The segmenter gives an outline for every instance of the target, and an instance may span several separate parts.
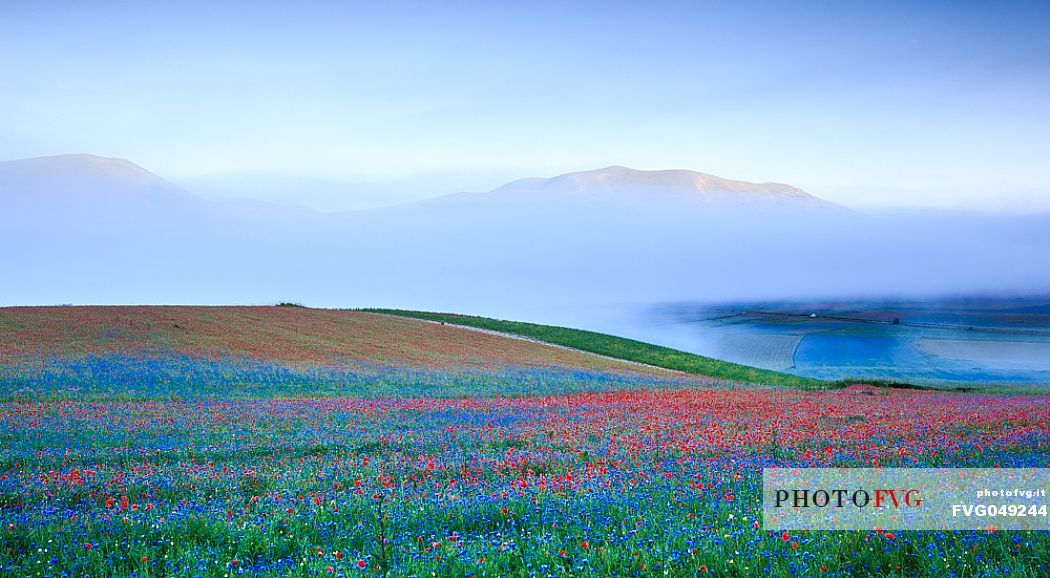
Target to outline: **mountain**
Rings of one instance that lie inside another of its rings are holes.
[[[688,170],[667,170],[645,171],[619,166],[611,166],[602,169],[564,174],[553,178],[530,178],[518,180],[493,190],[496,195],[569,194],[596,197],[625,195],[654,197],[665,196],[701,202],[782,203],[799,203],[811,205],[832,205],[827,202],[789,185],[778,183],[754,183],[727,179],[712,175]]]
[[[15,204],[36,210],[80,210],[93,207],[125,211],[130,208],[145,209],[161,206],[195,205],[202,201],[173,184],[127,160],[101,157],[87,154],[64,155],[0,162],[0,199],[8,208]]]
[[[126,225],[145,224],[152,226],[174,218],[185,219],[209,219],[237,217],[255,217],[272,218],[276,213],[286,217],[290,213],[311,212],[302,207],[287,207],[254,201],[236,201],[214,202],[203,199],[128,160],[84,154],[61,155],[0,162],[0,204],[12,214],[22,214],[31,219],[47,215],[69,226],[86,223],[122,224]]]
[[[554,203],[564,209],[582,205],[594,208],[604,205],[629,205],[635,208],[652,207],[659,211],[702,210],[706,212],[724,210],[816,211],[849,212],[845,208],[814,196],[789,185],[778,183],[754,183],[729,179],[689,170],[663,170],[647,171],[618,166],[612,166],[600,169],[569,173],[549,178],[527,178],[514,181],[485,193],[459,193],[422,201],[416,204],[429,208],[441,203],[465,204],[482,203],[543,204]]]
[[[783,184],[734,181],[691,171],[640,171],[619,167],[514,182],[488,192],[451,195],[382,209],[341,213],[320,213],[272,204],[206,201],[127,161],[79,155],[0,163],[0,245],[6,249],[0,275],[0,304],[109,303],[266,303],[298,301],[314,305],[406,308],[455,311],[612,331],[581,318],[587,310],[657,302],[787,299],[859,295],[915,295],[1007,290],[1037,293],[1050,289],[1050,269],[1038,266],[1050,249],[1048,219],[938,214],[863,216]]]
[[[302,207],[246,200],[214,202],[203,199],[127,160],[84,154],[62,155],[0,162],[0,202],[8,209],[20,208],[33,211],[71,213],[86,216],[84,212],[138,217],[149,220],[153,213],[164,215],[171,211],[204,213],[216,211],[271,216],[279,214],[285,217],[313,212]],[[691,205],[785,209],[842,208],[789,185],[777,183],[750,183],[687,170],[642,171],[619,166],[611,166],[601,169],[570,173],[550,178],[527,178],[512,182],[486,193],[461,193],[434,198],[411,204],[429,207],[442,203],[506,202],[561,203],[567,208],[583,203],[670,203]]]

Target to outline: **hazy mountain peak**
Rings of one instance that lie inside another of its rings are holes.
[[[126,159],[104,157],[88,154],[66,154],[0,162],[0,192],[7,196],[93,199],[97,202],[103,202],[107,199],[114,201],[127,201],[146,196],[187,199],[192,197],[182,189]]]
[[[30,170],[60,172],[70,171],[107,174],[111,176],[144,175],[151,175],[155,178],[160,178],[128,160],[120,158],[105,157],[83,153],[75,153],[22,159],[0,162],[0,169],[7,171],[19,169]]]
[[[550,178],[532,178],[519,180],[494,190],[493,193],[510,194],[521,196],[532,194],[573,194],[587,196],[611,196],[625,199],[674,197],[682,200],[708,203],[782,204],[832,207],[836,206],[789,185],[778,183],[756,183],[729,179],[690,170],[639,170],[617,165],[613,165],[599,169],[569,173]]]
[[[24,162],[50,163],[59,166],[64,165],[71,168],[76,167],[115,172],[132,172],[147,173],[145,169],[126,159],[113,157],[106,157],[85,153],[73,153],[67,154],[26,159]]]
[[[189,192],[129,160],[86,154],[65,154],[0,162],[0,208],[37,219],[61,215],[69,226],[89,226],[93,223],[121,221],[125,224],[177,223],[183,219],[243,219],[291,222],[297,217],[315,215],[314,211],[294,205],[280,205],[253,200],[208,201]]]

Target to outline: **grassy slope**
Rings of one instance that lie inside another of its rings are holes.
[[[169,352],[197,357],[233,355],[279,363],[310,366],[356,363],[439,369],[482,369],[496,367],[558,367],[601,371],[664,372],[544,345],[459,328],[363,312],[290,307],[112,306],[62,307],[20,307],[0,308],[0,363],[15,363],[22,357],[39,355],[62,358],[67,356]]]
[[[829,384],[825,381],[756,368],[697,355],[670,348],[600,333],[576,329],[455,314],[387,309],[367,309],[366,311],[466,326],[512,334],[607,356],[710,377],[751,383],[810,388],[824,387]]]

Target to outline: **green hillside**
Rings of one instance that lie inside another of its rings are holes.
[[[500,320],[477,316],[392,309],[373,309],[363,311],[471,327],[511,334],[606,356],[714,378],[752,383],[804,388],[828,388],[829,382],[719,360],[653,344],[591,331],[523,322]]]

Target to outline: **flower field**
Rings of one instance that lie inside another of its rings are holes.
[[[155,358],[228,359],[231,355],[261,363],[308,369],[389,366],[443,370],[564,367],[583,370],[649,372],[640,366],[520,340],[513,340],[456,327],[354,311],[297,307],[105,306],[61,307],[0,307],[0,366],[36,365],[39,359],[99,358],[117,355],[150,361]]]
[[[552,347],[418,321],[351,312],[273,308],[78,308],[0,308],[0,573],[11,576],[200,576],[751,576],[1044,576],[1050,573],[1050,538],[1043,532],[770,533],[761,528],[761,469],[770,466],[1050,467],[1050,396],[882,390],[860,385],[830,392],[744,385],[627,364]]]
[[[832,392],[691,388],[617,390],[533,396],[414,397],[192,397],[99,401],[57,398],[42,402],[12,401],[0,405],[0,505],[0,568],[11,576],[371,576],[565,576],[828,575],[1046,576],[1050,543],[1045,533],[772,533],[760,529],[761,468],[772,465],[843,466],[1050,467],[1050,399],[1045,397],[880,391],[861,387]]]

